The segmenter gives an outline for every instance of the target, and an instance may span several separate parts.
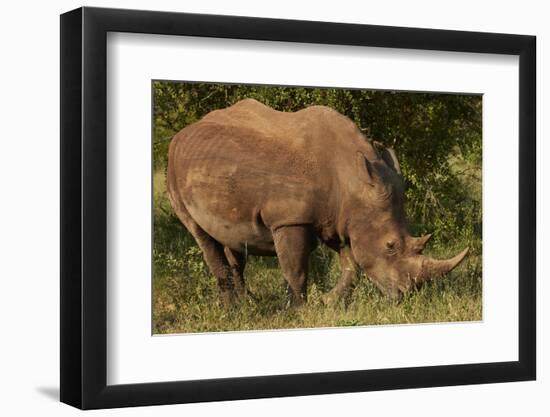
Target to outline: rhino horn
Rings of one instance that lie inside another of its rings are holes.
[[[433,234],[427,234],[425,235],[420,237],[416,237],[412,238],[412,244],[411,244],[414,251],[414,252],[418,253],[422,253],[423,249],[424,249],[427,242],[431,239],[432,235]]]
[[[460,253],[454,257],[449,259],[443,260],[438,260],[428,257],[423,257],[422,262],[421,271],[419,275],[416,280],[417,283],[430,280],[444,275],[452,271],[455,267],[459,265],[469,252],[468,247]]]

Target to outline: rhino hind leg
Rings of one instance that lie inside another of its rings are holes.
[[[207,234],[201,229],[202,233],[194,234],[196,240],[203,253],[203,257],[211,273],[216,277],[221,301],[223,305],[232,305],[236,298],[235,285],[231,269],[224,252],[223,246]]]
[[[308,262],[309,256],[311,252],[313,238],[308,226],[297,225],[299,226],[286,226],[278,228],[273,234],[275,249],[282,272],[288,284],[288,289],[289,301],[291,306],[301,306],[307,299],[307,284]]]
[[[226,246],[224,249],[224,252],[230,267],[234,285],[236,294],[239,298],[248,297],[254,301],[257,301],[256,297],[248,290],[245,283],[245,279],[244,274],[246,263],[246,257],[243,253],[235,251],[230,248]]]
[[[195,239],[203,254],[204,260],[212,274],[216,277],[220,295],[220,299],[223,305],[232,305],[236,297],[235,290],[235,286],[230,266],[222,245],[205,232],[191,217],[185,208],[180,205],[176,211],[178,217]]]

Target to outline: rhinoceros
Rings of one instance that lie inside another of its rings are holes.
[[[353,279],[361,268],[383,293],[392,299],[399,300],[403,293],[427,281],[447,274],[465,258],[468,248],[451,259],[437,260],[421,254],[430,236],[414,237],[408,232],[404,211],[404,191],[399,164],[393,149],[379,146],[364,134],[349,118],[326,106],[314,105],[295,112],[279,112],[253,99],[245,99],[227,108],[213,111],[198,121],[186,127],[174,136],[169,147],[167,174],[167,189],[172,206],[178,217],[195,239],[212,274],[216,277],[222,303],[229,304],[247,294],[244,277],[246,255],[277,256],[281,270],[287,282],[289,301],[293,306],[306,302],[309,255],[320,241],[338,253],[342,271],[339,281],[327,296],[329,300],[339,299],[350,290]]]

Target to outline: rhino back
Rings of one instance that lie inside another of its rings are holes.
[[[338,197],[334,189],[338,178],[338,166],[343,167],[349,153],[359,145],[351,137],[358,131],[350,120],[327,108],[315,107],[292,113],[278,112],[253,100],[246,100],[226,109],[212,112],[198,122],[184,129],[174,137],[170,148],[168,180],[171,198],[184,206],[193,218],[207,233],[228,246],[239,249],[246,240],[248,247],[268,250],[272,245],[271,230],[284,225],[328,223],[335,213]]]

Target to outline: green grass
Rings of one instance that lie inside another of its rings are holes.
[[[482,320],[482,273],[480,249],[476,250],[454,271],[443,279],[429,283],[420,290],[407,294],[401,303],[396,304],[383,297],[365,275],[361,275],[349,300],[333,306],[326,306],[322,300],[323,294],[332,288],[340,274],[337,258],[330,250],[321,246],[311,255],[307,305],[298,309],[286,308],[286,285],[275,258],[249,257],[245,275],[248,289],[258,298],[257,302],[245,301],[229,309],[219,305],[216,281],[209,273],[202,259],[201,253],[193,239],[174,215],[165,192],[164,170],[158,170],[154,176],[153,308],[153,330],[154,334],[300,328],[464,321]],[[436,257],[446,257],[472,244],[464,239],[454,242],[452,247],[435,244],[435,248],[427,253]]]

